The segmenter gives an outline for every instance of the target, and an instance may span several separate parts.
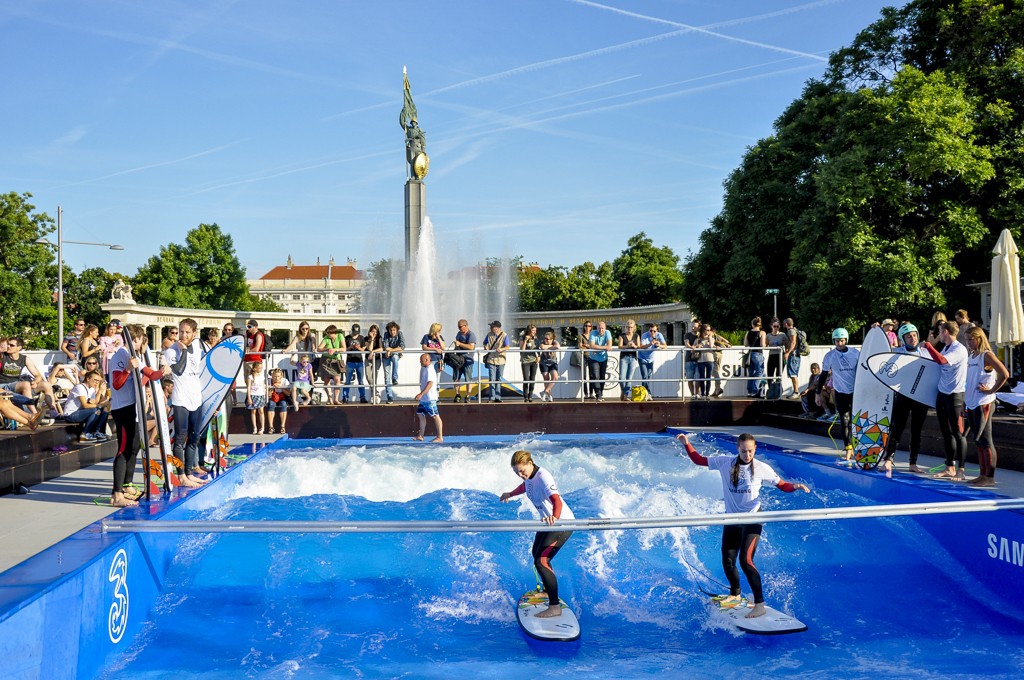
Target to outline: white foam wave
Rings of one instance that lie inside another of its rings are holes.
[[[210,509],[231,500],[250,498],[294,498],[325,494],[361,496],[375,502],[389,501],[406,502],[441,489],[467,489],[499,494],[515,487],[520,482],[510,471],[511,453],[529,444],[537,464],[553,472],[563,497],[579,490],[624,487],[621,493],[633,498],[654,482],[674,485],[697,476],[697,470],[686,461],[679,460],[673,445],[667,441],[655,440],[624,441],[600,444],[600,453],[591,447],[544,440],[511,442],[506,445],[484,448],[459,445],[425,446],[421,445],[365,446],[339,446],[326,449],[303,449],[274,452],[245,465],[231,485],[223,489],[210,489],[197,500],[196,509]],[[616,503],[610,500],[608,505],[630,505],[628,500]]]

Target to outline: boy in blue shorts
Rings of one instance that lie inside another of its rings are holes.
[[[442,421],[438,413],[437,404],[439,398],[438,377],[437,371],[429,353],[425,353],[420,356],[421,369],[420,376],[421,391],[415,397],[418,402],[416,413],[418,420],[418,434],[413,438],[417,441],[423,441],[427,416],[432,417],[436,427],[437,435],[431,442],[438,443],[443,442],[443,436]]]

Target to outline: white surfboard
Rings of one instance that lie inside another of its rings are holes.
[[[203,370],[200,376],[200,384],[202,388],[202,400],[199,432],[205,429],[216,414],[236,378],[243,364],[245,337],[237,335],[223,339],[211,348],[204,358]]]
[[[869,369],[874,377],[896,393],[935,408],[941,371],[940,365],[934,360],[917,355],[893,352],[873,355],[867,359]]]
[[[538,640],[567,642],[579,639],[581,631],[578,620],[574,612],[561,599],[562,614],[556,617],[544,618],[539,618],[535,615],[546,610],[549,602],[547,594],[542,591],[532,590],[524,594],[519,600],[516,607],[517,619],[521,627],[526,634]]]
[[[720,605],[723,596],[715,596],[710,599],[713,611],[737,628],[749,633],[767,635],[784,634],[802,632],[807,630],[806,624],[791,616],[765,605],[766,615],[754,618],[746,618],[747,614],[753,609],[754,605],[743,598],[737,604],[724,606]]]
[[[872,356],[880,354],[889,354],[891,350],[887,336],[880,327],[874,327],[868,333],[860,351],[860,360],[857,370],[852,404],[854,459],[857,465],[865,469],[874,469],[882,459],[888,437],[891,421],[893,401],[893,391],[871,376],[868,360]]]

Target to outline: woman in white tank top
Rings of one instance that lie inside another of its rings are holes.
[[[965,398],[965,406],[967,410],[968,423],[978,449],[980,476],[967,482],[974,486],[994,486],[994,475],[996,467],[997,456],[992,437],[992,418],[995,408],[995,393],[1002,387],[1009,375],[1006,368],[994,353],[983,330],[978,327],[972,327],[967,331],[966,338],[969,352]]]

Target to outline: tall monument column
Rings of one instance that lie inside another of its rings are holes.
[[[429,169],[429,159],[425,150],[425,134],[418,125],[417,112],[412,96],[406,68],[403,66],[404,92],[404,104],[400,116],[400,125],[405,132],[406,153],[408,166],[407,181],[405,185],[405,248],[406,268],[412,270],[418,248],[421,226],[426,216],[426,189],[423,180]]]

